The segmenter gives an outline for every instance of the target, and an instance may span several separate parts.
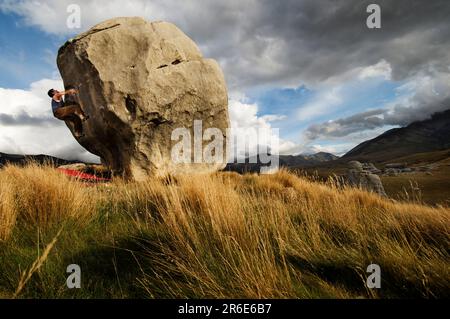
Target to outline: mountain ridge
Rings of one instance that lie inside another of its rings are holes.
[[[42,154],[31,155],[11,154],[0,152],[0,167],[9,163],[11,164],[22,165],[26,164],[28,162],[36,162],[41,164],[48,163],[55,166],[64,165],[82,162],[83,161],[71,160],[67,160],[63,159],[53,156]]]
[[[413,154],[420,153],[443,150],[450,148],[450,109],[442,112],[435,113],[428,119],[421,121],[415,121],[406,126],[398,128],[394,128],[387,131],[372,139],[363,142],[359,144],[342,156],[342,159],[368,160],[382,162],[396,158]]]
[[[319,153],[311,154],[287,155],[278,155],[278,167],[309,167],[320,164],[326,162],[333,161],[339,159],[339,157],[333,154],[325,152],[317,152]],[[254,156],[245,158],[245,163],[234,162],[232,163],[228,163],[224,170],[229,171],[235,171],[240,173],[249,172],[260,172],[261,168],[269,165],[265,163],[262,163],[259,159],[259,155]]]

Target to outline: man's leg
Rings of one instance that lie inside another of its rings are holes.
[[[67,105],[69,106],[64,106],[59,108],[55,111],[55,116],[59,118],[60,116],[62,118],[63,118],[75,115],[81,120],[83,120],[87,119],[84,113],[78,105]],[[59,117],[57,116],[56,113],[58,113]]]
[[[84,113],[81,107],[82,105],[78,95],[78,88],[77,88],[73,86],[67,86],[66,89],[67,90],[75,89],[77,91],[74,93],[69,93],[65,95],[64,102],[64,106],[71,107],[69,106],[74,106],[77,108],[75,113],[82,121],[86,120],[90,117]]]
[[[69,106],[70,107],[61,107],[56,109],[54,113],[54,116],[59,119],[68,122],[72,123],[74,127],[74,134],[76,137],[80,137],[83,135],[82,130],[82,121],[80,117],[76,115],[75,110]],[[81,113],[83,112],[80,109]]]
[[[82,137],[83,135],[82,123],[81,119],[77,117],[73,117],[72,122],[74,125],[75,136],[78,137]]]

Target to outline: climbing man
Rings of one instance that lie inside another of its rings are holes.
[[[73,96],[78,92],[74,89],[70,89],[62,92],[54,89],[49,89],[48,94],[52,99],[51,104],[54,116],[60,120],[67,121],[73,123],[74,129],[74,134],[76,138],[80,138],[84,136],[82,129],[82,122],[86,121],[89,117],[82,110],[79,105],[69,99],[69,97]],[[66,102],[62,99],[64,95],[67,95]]]

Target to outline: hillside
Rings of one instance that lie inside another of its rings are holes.
[[[438,113],[435,113],[430,119],[412,123],[405,127],[392,129],[384,133],[373,139],[364,142],[358,145],[343,156],[342,160],[356,160],[376,162],[386,162],[397,158],[419,153],[443,150],[450,148],[450,110]]]
[[[418,204],[393,202],[357,189],[339,188],[334,184],[318,184],[284,171],[271,175],[224,173],[180,176],[176,178],[150,179],[144,182],[128,182],[118,179],[108,184],[91,186],[69,179],[52,168],[34,165],[24,167],[6,166],[0,172],[0,296],[24,298],[340,298],[449,298],[448,254],[450,225],[450,211],[446,207],[432,208]],[[82,270],[81,289],[66,289],[66,269],[68,264],[78,264]],[[381,289],[366,289],[367,265],[377,263],[382,268]]]
[[[403,163],[415,171],[412,172],[393,176],[380,175],[382,182],[389,197],[396,200],[400,199],[410,198],[412,192],[416,196],[420,197],[420,201],[432,205],[442,205],[446,207],[450,207],[450,148],[444,150],[411,154],[406,156],[391,158],[385,162],[379,162],[373,161],[378,169],[383,169],[387,163]],[[318,178],[324,181],[336,175],[341,176],[345,176],[348,168],[348,163],[351,159],[345,158],[341,158],[337,160],[325,162],[309,167],[291,167],[291,169],[303,175],[305,173],[314,179]],[[429,169],[422,171],[414,169],[421,167],[429,167]]]
[[[0,167],[8,163],[19,165],[24,165],[29,162],[33,162],[41,164],[51,164],[56,166],[70,164],[78,161],[70,161],[47,155],[40,154],[38,155],[28,155],[8,154],[0,152]]]

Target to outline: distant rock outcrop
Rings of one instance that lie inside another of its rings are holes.
[[[408,174],[420,172],[428,172],[432,170],[439,165],[435,163],[436,164],[421,165],[423,166],[408,167],[408,163],[391,163],[385,164],[383,169],[378,169],[373,163],[369,162],[350,161],[348,164],[349,169],[353,169],[355,170],[382,176],[397,176],[401,174]]]
[[[385,165],[385,168],[402,169],[405,169],[407,167],[407,163],[389,163]]]
[[[364,170],[369,172],[373,174],[377,174],[377,175],[381,173],[382,171],[375,166],[374,164],[369,162],[370,163],[362,163],[363,167]]]
[[[115,174],[135,179],[142,179],[150,175],[184,172],[190,173],[215,171],[224,167],[226,163],[176,163],[171,160],[171,147],[179,141],[171,141],[171,134],[175,128],[187,128],[193,136],[194,120],[202,120],[202,131],[212,127],[220,129],[224,136],[229,125],[227,89],[222,71],[216,61],[203,58],[196,44],[173,24],[165,22],[148,22],[141,18],[116,18],[101,23],[70,40],[59,49],[57,63],[66,87],[78,88],[81,107],[91,118],[83,124],[84,137],[77,141],[90,152],[101,157],[103,162],[110,167]],[[204,145],[210,141],[201,141]],[[226,137],[222,136],[225,144]]]
[[[358,161],[350,161],[348,164],[347,179],[348,183],[352,186],[359,187],[366,190],[374,192],[382,196],[387,197],[383,186],[379,176],[371,173],[365,170],[364,169],[363,164]]]

